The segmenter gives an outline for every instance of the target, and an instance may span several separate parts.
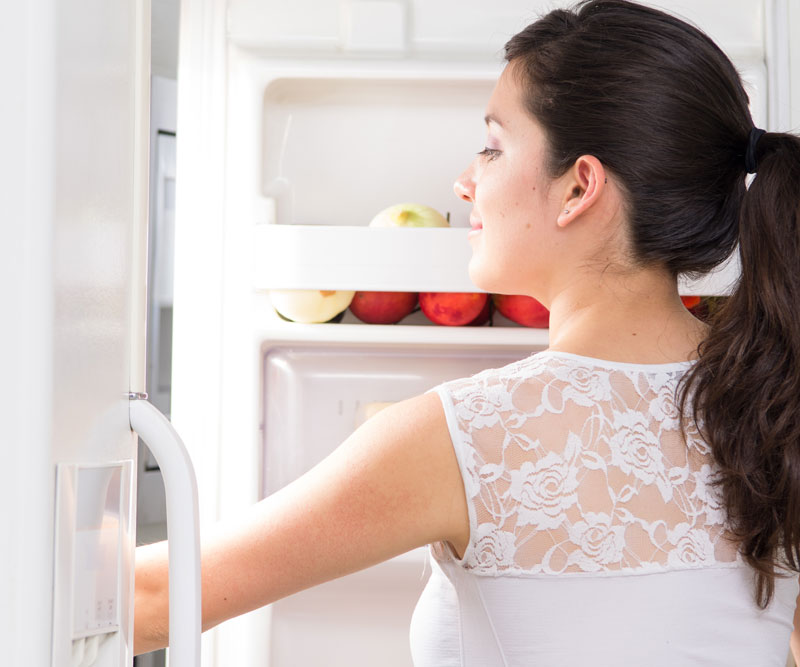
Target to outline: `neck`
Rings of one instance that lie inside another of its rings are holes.
[[[663,271],[647,270],[617,276],[608,271],[575,277],[553,296],[550,306],[550,349],[565,351],[599,358],[636,363],[665,363],[696,358],[696,348],[707,335],[708,327],[689,313],[680,300],[676,281]]]

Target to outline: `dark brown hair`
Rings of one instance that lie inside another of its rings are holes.
[[[623,190],[633,266],[660,266],[676,277],[682,273],[695,278],[726,260],[740,246],[741,274],[730,297],[712,316],[709,336],[697,348],[699,359],[682,378],[679,405],[682,429],[689,396],[694,423],[708,443],[719,469],[714,485],[721,488],[730,530],[744,559],[756,570],[755,602],[764,609],[773,597],[777,567],[800,571],[800,226],[800,138],[792,134],[766,133],[756,145],[757,177],[746,187],[745,153],[753,123],[739,73],[724,52],[699,29],[665,12],[624,0],[583,0],[569,10],[552,10],[506,43],[506,57],[523,81],[526,107],[543,130],[548,142],[547,170],[550,178],[562,176],[581,155],[594,154],[617,180]]]

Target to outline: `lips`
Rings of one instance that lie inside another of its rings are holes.
[[[470,218],[470,225],[473,230],[482,229],[482,222],[474,219]]]

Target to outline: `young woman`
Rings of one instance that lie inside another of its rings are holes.
[[[506,66],[487,105],[487,144],[454,185],[457,195],[473,203],[470,274],[475,284],[492,293],[530,294],[550,308],[550,347],[516,363],[442,385],[375,415],[312,471],[203,541],[203,627],[429,543],[433,572],[412,621],[412,650],[417,667],[452,665],[667,665],[784,666],[798,594],[800,523],[800,239],[800,138],[755,129],[739,74],[724,53],[701,31],[663,12],[623,0],[590,0],[545,15],[506,44]],[[139,549],[136,576],[136,651],[152,650],[167,641],[166,549],[163,544]],[[677,275],[704,273],[729,257],[739,244],[741,277],[728,301],[707,326],[692,316],[678,298]]]

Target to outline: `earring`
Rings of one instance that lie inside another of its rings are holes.
[[[568,208],[567,210],[564,210],[564,213],[569,213],[569,212]]]

